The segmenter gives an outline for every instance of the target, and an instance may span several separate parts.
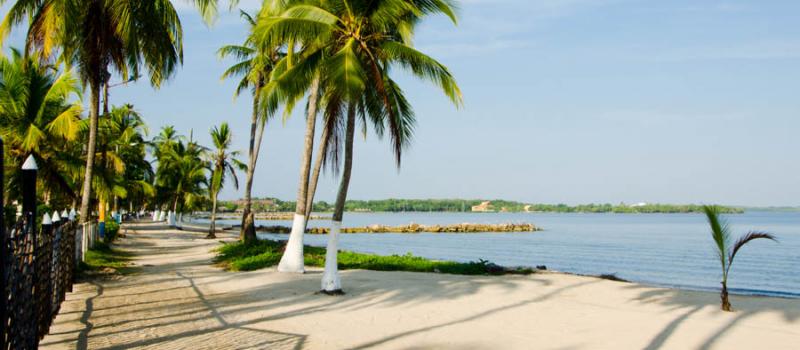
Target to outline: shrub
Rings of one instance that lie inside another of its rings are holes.
[[[105,223],[104,242],[108,244],[112,243],[116,239],[119,232],[120,226],[115,220],[110,220]]]

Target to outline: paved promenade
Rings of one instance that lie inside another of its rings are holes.
[[[203,239],[204,234],[178,231],[152,224],[127,225],[127,237],[118,241],[120,248],[135,254],[134,264],[139,270],[131,275],[78,284],[63,306],[50,334],[42,342],[42,349],[215,349],[238,348],[300,349],[307,336],[259,327],[259,319],[237,318],[269,304],[270,300],[253,300],[238,292],[219,294],[208,288],[209,284],[224,283],[225,279],[243,275],[227,273],[212,266],[212,250],[220,241]],[[223,240],[230,240],[230,235],[222,235]]]

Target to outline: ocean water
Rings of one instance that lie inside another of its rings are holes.
[[[340,249],[386,255],[410,253],[428,258],[466,262],[481,259],[508,266],[529,266],[546,265],[548,269],[579,274],[597,274],[612,273],[624,279],[647,284],[699,290],[718,290],[721,273],[718,260],[705,218],[702,214],[566,214],[544,213],[345,213],[344,226],[423,224],[488,223],[531,222],[545,230],[540,232],[524,233],[430,234],[347,234],[341,236]],[[751,230],[767,231],[778,236],[778,243],[767,240],[754,241],[738,252],[729,277],[729,286],[733,293],[767,295],[800,298],[800,213],[786,212],[750,211],[744,214],[726,216],[736,237]],[[306,235],[305,244],[325,247],[327,235]],[[291,225],[290,221],[258,221],[259,225]],[[288,235],[260,233],[261,238],[286,239]],[[326,220],[313,220],[309,226],[328,226]],[[227,222],[235,225],[235,219]]]

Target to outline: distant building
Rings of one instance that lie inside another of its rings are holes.
[[[471,207],[471,211],[474,212],[487,212],[491,211],[491,202],[489,201],[485,201],[478,205],[476,205]]]
[[[630,207],[643,207],[648,205],[649,204],[645,202],[642,202],[638,203],[630,205]]]

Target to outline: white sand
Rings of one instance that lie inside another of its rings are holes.
[[[718,294],[665,289],[555,273],[526,276],[480,277],[397,272],[343,271],[342,278],[347,295],[336,297],[315,294],[320,285],[321,271],[317,269],[303,275],[280,274],[273,269],[241,273],[225,272],[209,264],[216,241],[203,240],[201,233],[156,230],[147,224],[120,241],[120,246],[137,254],[136,264],[142,266],[140,274],[76,285],[41,348],[46,349],[125,349],[132,348],[175,349],[323,349],[370,348],[413,349],[800,349],[800,299],[732,296],[735,313],[718,311]]]

